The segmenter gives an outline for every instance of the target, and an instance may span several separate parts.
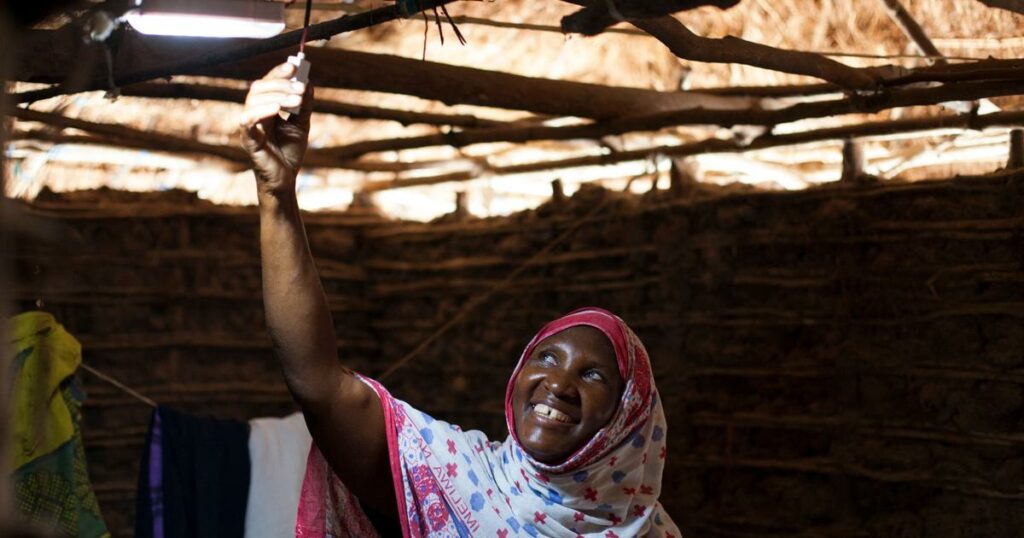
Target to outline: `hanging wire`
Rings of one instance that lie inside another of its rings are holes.
[[[311,0],[306,0],[305,8],[304,21],[303,32],[300,44],[299,52],[304,54],[304,48],[307,40],[310,23],[312,6]]]
[[[131,396],[148,405],[155,408],[158,407],[157,403],[153,400],[145,396],[114,378],[84,363],[79,363],[79,367],[89,372],[126,393]]]

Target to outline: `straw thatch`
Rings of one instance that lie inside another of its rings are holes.
[[[657,171],[667,183],[670,156],[681,158],[700,181],[753,183],[762,188],[797,189],[841,178],[843,138],[858,138],[864,159],[863,173],[886,180],[914,180],[941,175],[990,172],[1007,164],[1009,128],[1020,124],[1019,57],[1024,48],[1024,16],[973,0],[903,0],[908,22],[919,24],[918,36],[891,14],[892,1],[744,0],[728,11],[706,6],[663,18],[619,24],[592,38],[562,33],[560,21],[590,2],[452,2],[446,7],[468,43],[460,46],[448,20],[432,13],[375,25],[312,43],[318,103],[307,168],[301,182],[302,204],[308,208],[344,208],[359,191],[375,191],[374,202],[392,214],[427,219],[452,210],[456,192],[467,192],[468,209],[474,214],[498,214],[536,205],[550,196],[550,180],[561,177],[570,193],[585,181],[614,183],[639,174]],[[31,199],[43,187],[59,190],[106,186],[145,191],[183,186],[219,203],[253,203],[252,185],[236,139],[237,118],[247,82],[287,55],[285,50],[262,55],[258,45],[232,57],[237,44],[145,39],[129,31],[119,31],[104,45],[80,45],[74,16],[62,15],[19,42],[23,59],[13,89],[36,115],[15,111],[8,194]],[[378,0],[330,1],[314,4],[314,23],[392,5]],[[110,50],[114,82],[123,87],[115,100],[89,87],[109,88],[105,47]],[[1011,114],[978,130],[973,117],[999,111]],[[897,124],[877,123],[942,117],[941,130],[924,123]],[[287,9],[290,28],[301,26],[301,4]],[[776,135],[842,127],[851,129],[777,139]],[[167,75],[169,80],[138,80],[137,73]],[[754,128],[741,123],[756,116],[765,124]],[[879,124],[865,132],[856,127],[867,122]],[[207,65],[211,56],[228,62]]]

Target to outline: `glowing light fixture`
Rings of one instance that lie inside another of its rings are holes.
[[[134,0],[136,7],[124,15],[132,27],[143,34],[204,37],[238,38],[242,37],[263,38],[278,34],[285,28],[284,15],[284,5],[280,3],[254,0]]]

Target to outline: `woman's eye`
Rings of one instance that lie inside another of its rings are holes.
[[[599,371],[595,370],[589,370],[584,374],[584,378],[588,380],[593,381],[604,382],[605,378]]]
[[[538,357],[538,361],[543,364],[550,365],[556,364],[557,360],[553,354],[549,352],[542,352]]]

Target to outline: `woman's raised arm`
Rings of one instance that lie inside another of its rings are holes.
[[[392,481],[380,479],[390,474],[383,413],[377,395],[338,361],[335,333],[328,304],[310,250],[298,207],[295,189],[296,179],[307,144],[313,97],[313,88],[289,81],[295,66],[283,63],[251,86],[241,120],[243,146],[251,157],[258,191],[264,304],[267,326],[291,393],[303,410],[313,438],[336,474],[364,503],[386,515],[395,514],[395,499]],[[302,102],[301,112],[285,120],[278,116],[282,110],[297,106]]]

